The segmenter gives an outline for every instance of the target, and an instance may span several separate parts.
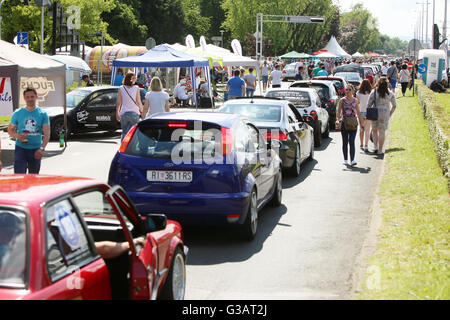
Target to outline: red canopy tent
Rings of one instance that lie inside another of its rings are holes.
[[[335,56],[336,55],[331,52],[325,49],[320,49],[322,50],[317,51],[311,54],[314,56],[319,54],[324,53]]]

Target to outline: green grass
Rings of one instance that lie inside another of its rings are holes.
[[[436,99],[438,103],[445,111],[448,117],[450,117],[450,93],[435,93]]]
[[[11,119],[11,116],[0,116],[0,125],[10,124],[9,123]]]
[[[447,183],[438,164],[431,141],[426,121],[423,117],[417,98],[406,97],[398,99],[398,106],[390,128],[389,141],[385,156],[386,173],[382,179],[379,191],[380,203],[383,219],[379,232],[377,249],[374,255],[368,259],[370,269],[367,273],[358,298],[363,299],[450,299],[450,253],[449,249],[450,221],[450,201]],[[379,271],[379,286],[373,284],[374,275],[373,270]]]

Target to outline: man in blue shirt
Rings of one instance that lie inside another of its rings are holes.
[[[323,64],[319,67],[321,67],[321,69],[318,73],[318,76],[327,76],[329,75],[327,71],[325,69],[325,65]]]
[[[114,86],[121,86],[123,83],[124,78],[123,71],[120,67],[117,72],[117,74],[114,79]]]
[[[244,80],[240,77],[240,70],[235,70],[234,73],[234,77],[231,78],[227,83],[226,89],[228,93],[228,99],[234,99],[238,97],[241,97],[245,95],[245,84]]]
[[[41,160],[43,153],[49,141],[50,133],[50,126],[48,114],[42,109],[36,105],[38,96],[35,89],[29,87],[24,90],[23,96],[26,102],[26,106],[18,109],[13,114],[8,129],[9,135],[16,140],[14,167],[14,173],[21,173],[26,174],[28,168],[28,173],[38,174],[40,170]]]

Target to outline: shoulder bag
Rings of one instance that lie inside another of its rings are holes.
[[[377,92],[375,89],[374,96],[374,102],[372,106],[368,108],[367,107],[366,118],[368,120],[374,121],[378,120],[378,110],[376,107],[376,96]]]

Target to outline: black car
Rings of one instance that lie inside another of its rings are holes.
[[[66,94],[67,118],[67,125],[68,129],[67,136],[73,133],[79,133],[97,131],[115,131],[121,128],[120,123],[116,119],[116,103],[118,92],[118,87],[112,86],[95,86],[91,87],[86,87],[78,88]],[[49,116],[51,128],[51,139],[58,139],[62,130],[64,129],[64,111],[63,107],[49,107],[45,109]],[[140,88],[141,100],[144,104],[146,90]]]
[[[314,135],[313,128],[306,123],[293,104],[288,101],[275,98],[254,97],[229,100],[219,109],[219,112],[236,113],[247,116],[263,134],[268,141],[277,140],[281,142],[279,149],[279,156],[282,161],[282,165],[283,169],[287,170],[294,176],[299,176],[302,161],[309,159],[312,160],[314,155]]]
[[[301,81],[297,81],[291,84],[290,88],[312,88],[316,90],[322,102],[322,106],[326,109],[329,115],[329,128],[333,130],[335,129],[335,123],[337,107],[338,102],[339,98],[338,94],[338,90],[336,86],[332,80],[303,80]]]

